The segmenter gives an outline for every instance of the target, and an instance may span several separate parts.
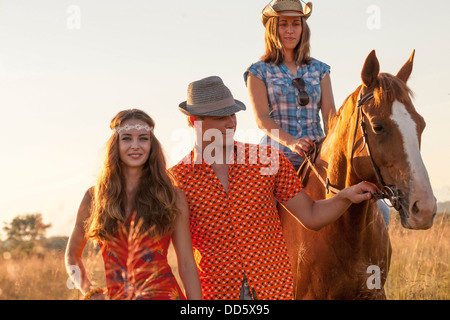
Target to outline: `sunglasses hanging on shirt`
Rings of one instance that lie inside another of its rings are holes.
[[[298,102],[300,106],[306,106],[309,102],[309,98],[308,94],[306,90],[306,85],[303,79],[301,78],[296,78],[292,80],[292,82],[293,86],[298,90],[299,94],[298,98]]]

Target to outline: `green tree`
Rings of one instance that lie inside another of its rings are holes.
[[[45,233],[47,229],[52,225],[50,224],[44,224],[43,219],[41,213],[35,213],[33,214],[20,215],[14,218],[9,224],[5,223],[3,230],[6,232],[7,238],[6,242],[9,249],[14,249],[18,248],[25,249],[25,251],[30,252],[33,248],[36,242],[45,238]]]

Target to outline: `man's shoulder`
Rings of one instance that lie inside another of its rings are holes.
[[[169,168],[169,171],[174,174],[178,173],[179,172],[183,172],[187,170],[190,170],[190,168],[192,165],[192,154],[190,153],[184,157],[176,164]]]
[[[235,144],[237,147],[249,149],[254,148],[260,149],[261,148],[276,149],[276,147],[274,146],[262,144],[252,143],[237,141],[235,139]]]
[[[267,152],[280,152],[278,148],[275,146],[263,144],[249,143],[245,142],[235,141],[235,147],[237,151],[242,150],[256,150],[260,151],[261,150]]]

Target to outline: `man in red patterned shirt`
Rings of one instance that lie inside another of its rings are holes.
[[[247,144],[235,141],[233,137],[236,129],[236,111],[245,110],[244,104],[235,99],[219,77],[213,76],[193,82],[188,87],[187,101],[180,104],[179,109],[188,116],[189,125],[194,128],[196,140],[193,150],[175,166],[170,169],[180,187],[186,195],[190,211],[190,229],[202,287],[203,299],[293,299],[293,277],[277,209],[277,203],[283,204],[306,228],[317,230],[334,221],[352,204],[371,199],[371,193],[377,192],[377,187],[371,183],[363,182],[343,190],[330,199],[315,202],[305,193],[291,163],[278,149],[267,146]]]

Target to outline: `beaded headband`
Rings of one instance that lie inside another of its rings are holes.
[[[131,130],[132,129],[141,130],[145,130],[148,132],[153,131],[153,127],[151,127],[147,125],[139,125],[141,124],[129,125],[128,124],[121,127],[117,127],[113,129],[113,132],[118,134],[119,133],[124,130],[127,131]]]

